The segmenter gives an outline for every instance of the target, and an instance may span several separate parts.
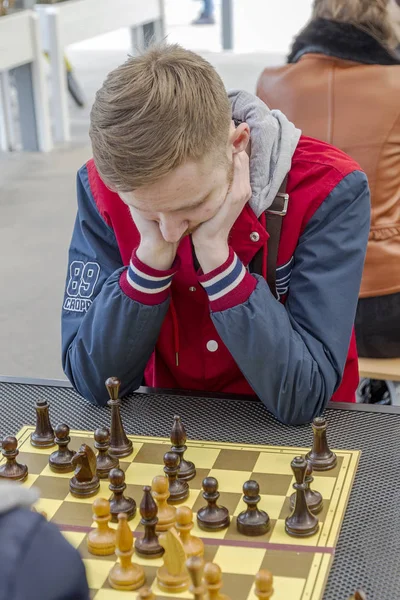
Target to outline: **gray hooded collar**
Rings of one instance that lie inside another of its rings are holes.
[[[249,204],[258,218],[273,202],[286,175],[290,170],[293,155],[302,132],[294,126],[280,110],[271,110],[257,97],[249,93],[238,90],[232,90],[228,94],[232,107],[232,115],[234,119],[249,124],[251,135],[250,179],[252,194]]]

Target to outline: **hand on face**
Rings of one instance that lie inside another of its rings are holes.
[[[242,211],[246,203],[250,200],[252,192],[250,184],[249,156],[244,150],[233,155],[233,160],[234,172],[232,184],[225,200],[216,214],[210,219],[199,226],[192,234],[192,238],[197,257],[204,272],[206,273],[218,267],[226,261],[229,255],[228,237],[232,227]]]
[[[139,246],[136,253],[137,257],[145,264],[152,268],[159,270],[166,270],[170,269],[174,261],[179,243],[171,243],[166,241],[162,235],[159,225],[156,221],[152,221],[144,218],[137,210],[130,206],[130,210],[132,217],[139,232],[141,239]]]
[[[121,195],[122,199],[129,205],[133,219],[139,231],[141,239],[137,254],[138,258],[151,267],[161,270],[169,269],[172,265],[181,238],[191,230],[197,257],[204,272],[207,273],[225,262],[229,255],[228,236],[233,225],[251,196],[249,158],[245,150],[249,141],[249,127],[244,123],[235,128],[232,124],[230,143],[233,159],[233,180],[227,193],[227,174],[225,168],[216,169],[214,163],[209,161],[206,171],[203,164],[187,163],[180,166],[163,179],[133,195]],[[196,199],[207,188],[206,199],[193,207],[180,208],[182,200],[189,197],[191,190]],[[144,206],[145,217],[142,210],[136,209],[132,206],[132,200]],[[165,203],[168,207],[177,205],[174,211],[169,208],[165,209]],[[210,190],[210,179],[211,175],[214,187]],[[178,241],[169,242],[165,239],[174,240]],[[226,193],[224,201],[220,203]],[[157,202],[152,202],[155,197]]]

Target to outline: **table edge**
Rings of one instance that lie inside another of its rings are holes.
[[[246,395],[225,394],[216,392],[210,392],[194,390],[195,391],[186,390],[155,388],[142,386],[133,393],[150,394],[161,394],[173,396],[182,396],[200,398],[206,398],[224,401],[233,400],[239,401],[256,402],[260,401],[256,396]],[[370,404],[349,403],[341,402],[329,402],[327,408],[335,410],[340,410],[389,414],[400,414],[400,406],[390,406]],[[73,387],[68,380],[16,377],[6,376],[0,375],[0,383],[4,383],[41,386],[50,387],[69,388]]]

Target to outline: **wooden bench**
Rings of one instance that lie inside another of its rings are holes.
[[[394,359],[379,359],[359,358],[359,365],[360,377],[365,377],[373,379],[384,380],[400,381],[400,358]]]

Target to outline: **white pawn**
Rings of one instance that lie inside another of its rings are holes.
[[[116,545],[116,532],[108,526],[111,519],[110,508],[110,504],[108,500],[103,498],[96,498],[93,504],[93,520],[97,523],[97,528],[90,531],[87,538],[88,551],[92,554],[101,556],[105,556],[114,554]]]
[[[176,508],[168,504],[167,501],[170,495],[169,490],[169,484],[168,480],[164,475],[154,477],[152,484],[152,494],[158,506],[158,510],[157,514],[158,520],[156,527],[156,532],[163,532],[167,531],[174,526],[176,519]]]
[[[204,578],[206,585],[209,600],[231,600],[228,596],[220,593],[220,590],[223,586],[222,577],[222,573],[220,568],[217,564],[208,562],[210,563],[206,563],[204,570]]]
[[[273,585],[273,577],[270,571],[262,569],[258,572],[255,578],[255,594],[259,600],[268,600],[272,597],[274,592]]]
[[[199,538],[191,535],[191,531],[194,525],[193,522],[193,513],[192,509],[186,506],[177,507],[176,516],[176,524],[175,526],[179,534],[186,554],[188,558],[195,556],[204,556],[204,542]]]

